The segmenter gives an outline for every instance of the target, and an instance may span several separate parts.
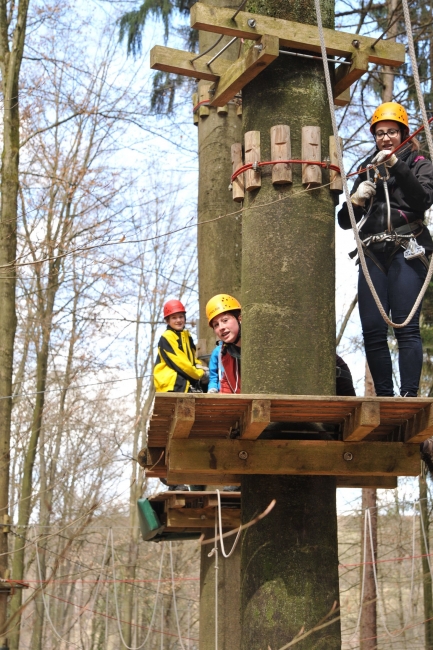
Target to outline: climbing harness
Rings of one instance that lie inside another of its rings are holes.
[[[384,321],[393,329],[406,327],[411,321],[419,307],[426,291],[433,276],[433,254],[431,258],[428,271],[424,283],[416,300],[408,316],[403,323],[395,323],[389,318],[384,309],[370,276],[365,257],[363,245],[357,226],[353,206],[350,199],[350,194],[347,181],[347,175],[345,174],[336,118],[333,97],[332,84],[328,65],[324,61],[324,73],[335,143],[336,152],[343,184],[344,192],[348,208],[349,216],[357,247],[360,263],[368,286],[378,309]],[[323,59],[327,58],[326,46],[324,36],[323,25],[320,0],[314,0],[316,12],[320,44]],[[389,157],[415,136],[416,132],[394,150],[390,152]],[[418,100],[423,111],[425,112],[425,107],[421,92],[418,96]],[[429,123],[433,118],[424,122],[423,126],[427,133]],[[412,33],[407,26],[409,42]],[[403,4],[407,9],[407,0],[402,0]],[[432,157],[433,151],[433,143],[430,154]],[[354,174],[360,173],[359,171]]]

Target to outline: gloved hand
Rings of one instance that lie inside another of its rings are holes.
[[[393,166],[398,160],[397,155],[393,154],[387,159],[389,160],[385,160],[389,155],[389,151],[383,150],[382,150],[372,159],[372,163],[374,164],[378,164],[385,163],[385,166],[389,168]]]
[[[211,388],[208,390],[208,394],[213,393],[211,394],[216,393],[218,393],[219,392],[217,388]]]
[[[206,385],[209,383],[210,375],[209,370],[207,367],[203,366],[197,366],[197,368],[201,368],[204,372],[203,376],[199,380],[202,385]]]
[[[351,197],[351,202],[356,205],[364,207],[366,200],[369,199],[376,194],[376,189],[375,185],[372,181],[368,180],[361,183],[358,187],[356,191]]]

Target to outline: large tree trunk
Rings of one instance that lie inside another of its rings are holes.
[[[4,399],[12,393],[13,356],[16,325],[15,299],[16,277],[14,263],[16,256],[16,244],[19,153],[20,124],[19,111],[19,78],[24,46],[29,0],[19,0],[17,21],[12,33],[13,42],[10,43],[8,10],[10,9],[6,0],[0,0],[0,57],[1,87],[3,106],[3,144],[1,160],[0,247],[0,338],[0,449],[0,461],[2,468],[0,475],[0,520],[8,514],[10,443],[10,435],[12,399]],[[0,535],[0,577],[4,578],[8,567],[8,544],[6,531],[2,528]],[[7,617],[7,594],[3,593],[0,597],[0,646],[8,644],[4,633]]]
[[[230,147],[234,142],[241,142],[242,132],[242,118],[236,114],[238,109],[234,103],[229,103],[227,114],[217,112],[217,108],[211,108],[208,116],[199,117],[198,130],[199,168],[198,220],[202,222],[239,210],[240,204],[232,201],[232,195],[228,188],[232,172]],[[210,354],[215,344],[215,337],[207,322],[205,308],[207,301],[214,295],[221,293],[228,293],[240,298],[241,256],[241,214],[221,219],[198,227],[198,253],[200,320],[198,333],[200,341],[199,354]],[[200,32],[200,51],[204,51],[219,37],[214,33]],[[221,7],[238,7],[238,0],[206,0],[205,4]],[[221,58],[232,60],[237,58],[240,44],[237,42],[222,54]],[[226,36],[217,47],[203,58],[208,61],[230,39]],[[200,82],[200,87],[210,82]]]
[[[422,561],[423,579],[423,589],[424,617],[425,650],[433,650],[433,603],[432,580],[428,556],[430,547],[429,544],[429,517],[428,498],[427,481],[425,476],[421,473],[419,480],[420,513],[424,526],[424,532],[420,521],[421,528],[420,533]],[[426,540],[424,542],[424,533]]]
[[[363,527],[361,539],[361,545],[366,551],[363,561],[365,563],[365,574],[363,565],[361,568],[361,585],[364,574],[364,593],[360,625],[360,646],[361,650],[375,650],[377,647],[377,598],[376,587],[374,578],[373,563],[377,558],[377,489],[365,488],[362,491],[362,511],[364,515],[362,522]],[[367,537],[364,541],[364,519],[367,515],[367,509],[370,513],[371,529],[371,540],[369,527],[367,524]],[[371,547],[373,544],[373,553]]]
[[[295,165],[293,186],[272,187],[269,170],[262,173],[262,190],[250,193],[245,202],[247,206],[267,204],[263,209],[248,210],[243,213],[242,278],[243,329],[242,344],[242,393],[331,395],[335,393],[334,226],[334,203],[328,188],[301,193],[301,168]],[[278,501],[271,514],[244,534],[241,552],[241,604],[242,650],[276,649],[292,640],[304,626],[306,631],[319,624],[339,599],[337,540],[336,485],[334,476],[244,476],[242,483],[242,522],[248,522],[274,498]],[[244,131],[257,130],[261,132],[261,160],[271,160],[269,128],[277,124],[289,124],[292,138],[292,158],[301,158],[301,128],[312,125],[321,126],[322,158],[327,154],[331,124],[322,63],[281,56],[244,89]],[[315,24],[314,2],[263,0],[247,4],[247,8],[270,16]],[[337,621],[302,640],[295,646],[301,650],[318,646],[322,649],[340,648],[340,625]],[[323,0],[324,26],[333,27],[334,6],[332,0]],[[275,203],[280,196],[286,200]]]

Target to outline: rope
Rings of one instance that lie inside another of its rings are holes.
[[[339,167],[335,165],[320,161],[311,161],[307,160],[289,159],[291,160],[286,160],[264,161],[252,163],[247,163],[234,172],[231,178],[231,183],[241,174],[250,169],[254,166],[260,167],[269,165],[280,164],[300,164],[315,165],[324,168],[331,169],[337,173],[341,173]]]
[[[218,650],[218,588],[219,578],[218,573],[219,569],[218,560],[218,524],[217,511],[215,511],[215,516],[214,539],[214,545],[213,549],[209,552],[208,557],[215,556],[215,598],[214,596],[215,604],[215,650]]]
[[[223,557],[227,559],[231,556],[235,549],[240,538],[241,528],[239,528],[231,549],[229,553],[226,553],[222,536],[223,532],[222,523],[221,498],[219,489],[217,489],[218,511],[219,532],[220,536],[220,542],[221,550]],[[217,535],[214,536],[217,537]]]
[[[433,142],[432,135],[429,128],[429,121],[427,115],[426,109],[420,82],[418,67],[414,45],[413,35],[409,8],[407,0],[402,0],[402,5],[405,25],[408,41],[408,51],[411,62],[412,70],[419,106],[421,111],[422,119],[429,151],[430,157],[433,161]]]
[[[370,276],[366,262],[362,242],[358,231],[352,203],[351,203],[349,190],[346,175],[344,171],[342,153],[340,143],[333,99],[332,85],[328,65],[324,61],[324,72],[329,104],[338,162],[343,183],[344,192],[348,208],[349,216],[357,247],[360,262],[368,286],[378,309],[383,319],[390,327],[397,328],[403,328],[409,324],[419,307],[433,275],[433,254],[432,256],[427,274],[424,283],[412,308],[406,320],[402,323],[395,323],[389,318],[384,309]],[[315,4],[320,42],[323,60],[327,58],[326,47],[324,37],[320,0],[314,0]]]
[[[119,604],[118,600],[116,576],[114,559],[115,555],[113,531],[110,529],[112,560],[112,567],[114,583],[114,594],[116,613],[118,630],[122,644],[128,650],[141,650],[147,642],[151,632],[155,615],[161,581],[164,554],[165,550],[165,545],[162,546],[159,574],[157,587],[152,615],[148,630],[145,638],[141,646],[131,647],[126,644],[123,634],[120,619]]]

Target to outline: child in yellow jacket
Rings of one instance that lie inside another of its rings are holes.
[[[185,329],[186,317],[186,309],[179,300],[171,300],[164,304],[164,318],[168,327],[161,337],[158,346],[158,353],[154,368],[154,383],[156,392],[192,392],[191,389],[199,389],[199,382],[205,383],[208,376],[208,369],[197,365],[196,348],[190,333]]]

